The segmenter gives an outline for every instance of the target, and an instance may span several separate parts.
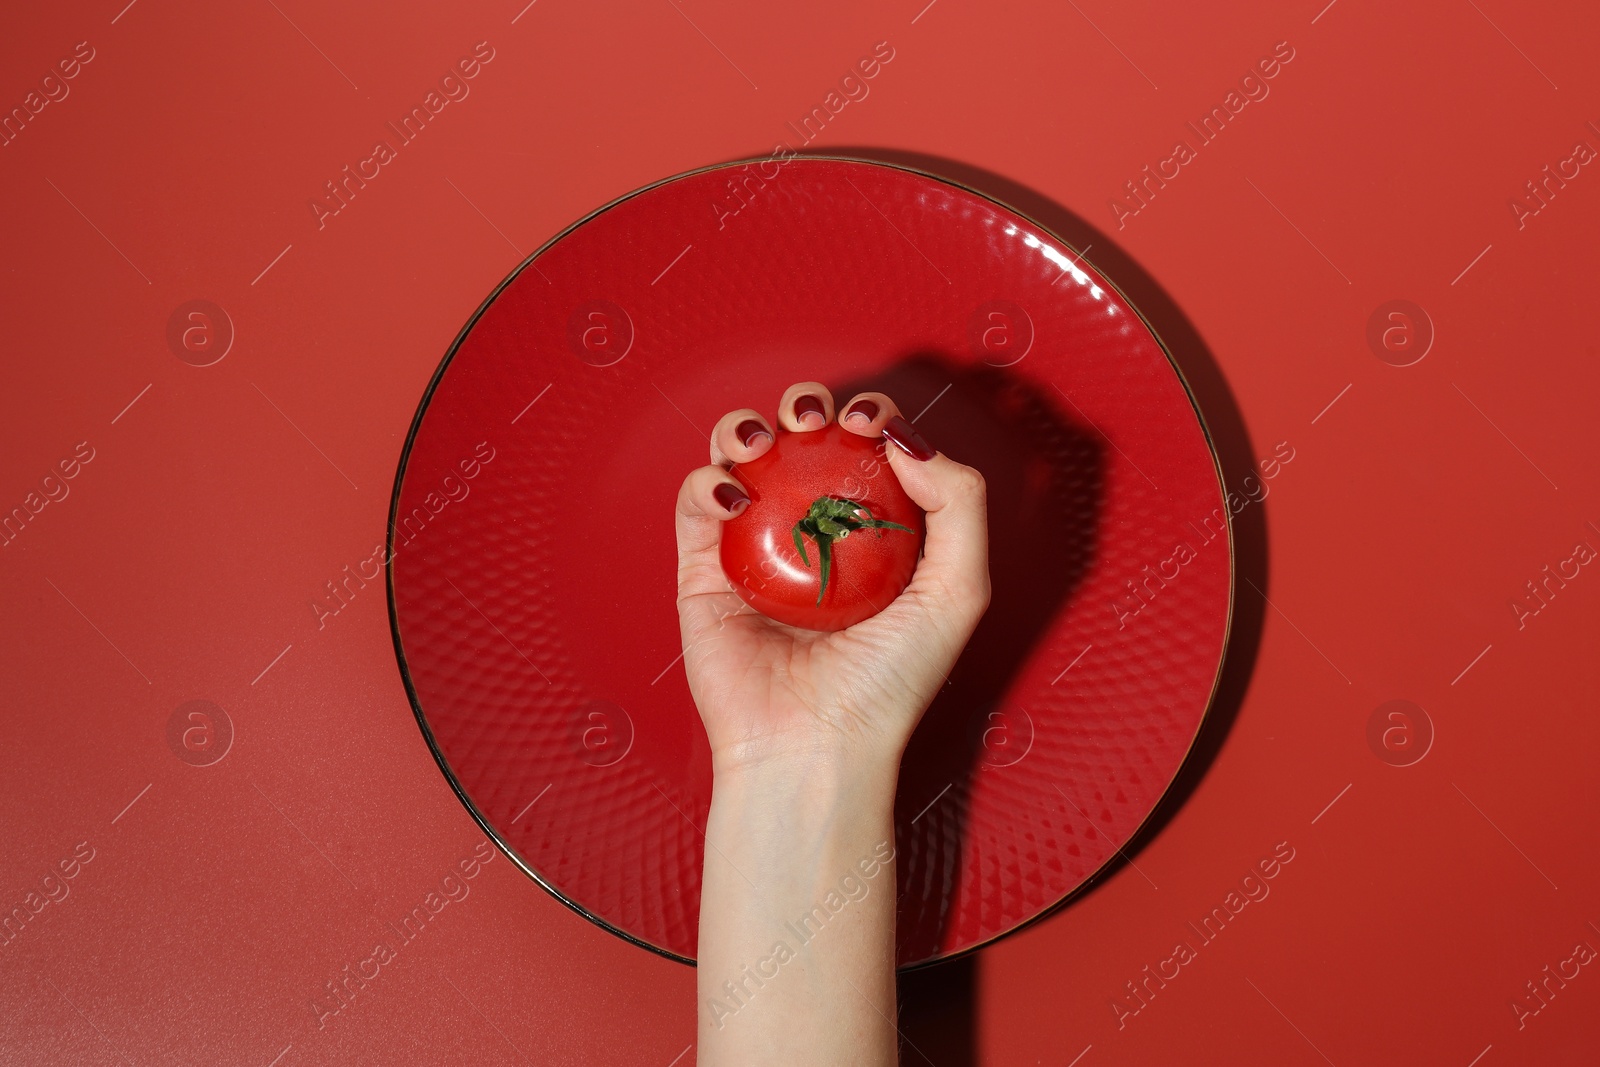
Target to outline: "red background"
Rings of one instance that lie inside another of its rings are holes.
[[[453,5],[451,11],[265,3],[226,10],[142,0],[10,17],[0,48],[0,108],[12,109],[82,40],[95,55],[0,153],[6,224],[0,512],[17,507],[85,440],[94,457],[0,549],[6,775],[1,904],[19,906],[63,860],[75,875],[0,950],[0,1057],[11,1063],[690,1062],[694,973],[592,927],[496,856],[323,1028],[308,1005],[483,840],[435,767],[408,709],[377,583],[320,628],[308,603],[380,543],[400,446],[427,380],[473,309],[522,258],[577,217],[646,182],[712,162],[766,153],[882,39],[896,57],[809,147],[923,165],[1014,204],[1080,247],[1149,317],[1195,386],[1233,488],[1284,440],[1297,455],[1240,516],[1237,636],[1217,706],[1182,781],[1121,866],[1069,908],[972,957],[904,979],[905,1063],[1194,1063],[1587,1063],[1600,1030],[1589,966],[1538,1002],[1524,985],[1600,939],[1593,782],[1596,598],[1587,566],[1518,613],[1514,601],[1583,543],[1599,549],[1591,303],[1600,195],[1587,165],[1519,221],[1509,202],[1582,141],[1600,148],[1593,13],[1471,1],[1391,9],[1350,1],[1189,11],[1153,5],[834,5],[769,12],[723,3]],[[496,51],[459,100],[320,229],[308,203],[481,40]],[[1113,1002],[1281,841],[1295,850],[1270,889],[1120,1026]],[[1283,40],[1295,57],[1136,214],[1118,219],[1109,204]],[[168,318],[194,298],[219,304],[237,333],[223,360],[195,368],[168,347]],[[1366,339],[1372,312],[1398,298],[1423,308],[1437,336],[1419,363],[1394,367]],[[178,759],[167,724],[188,700],[214,701],[232,722],[232,750],[207,768]],[[1399,734],[1368,740],[1373,711],[1397,698],[1419,705]],[[1424,717],[1435,737],[1420,762],[1394,766]]]

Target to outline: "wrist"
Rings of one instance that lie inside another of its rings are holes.
[[[869,761],[860,754],[844,759],[832,755],[800,760],[792,753],[730,767],[716,773],[706,829],[706,882],[720,878],[725,887],[754,889],[761,905],[755,909],[768,918],[804,911],[832,889],[865,858],[892,872],[894,856],[894,811],[897,765],[886,761]],[[875,885],[893,884],[893,873],[886,879],[875,879]]]
[[[905,744],[876,739],[863,743],[812,738],[791,742],[766,739],[725,746],[712,752],[713,780],[719,785],[749,784],[755,786],[770,786],[786,781],[808,783],[816,793],[852,791],[865,784],[885,784],[892,797]]]
[[[770,750],[741,760],[715,761],[710,832],[715,828],[745,837],[752,843],[769,839],[794,846],[804,841],[816,844],[874,827],[873,833],[892,825],[899,761],[898,751]]]

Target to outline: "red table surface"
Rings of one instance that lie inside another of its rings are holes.
[[[1016,205],[1081,249],[1149,317],[1194,386],[1241,507],[1234,642],[1219,699],[1180,785],[1113,874],[1067,908],[970,958],[903,979],[906,1063],[1555,1064],[1593,1061],[1600,884],[1594,787],[1597,495],[1593,324],[1600,127],[1594,12],[1479,1],[1397,8],[1343,1],[1288,6],[837,4],[770,11],[721,2],[328,8],[283,2],[233,8],[116,1],[14,13],[0,42],[7,380],[0,434],[5,752],[0,1061],[11,1063],[688,1063],[694,1034],[694,973],[593,927],[490,851],[422,744],[397,670],[381,582],[354,582],[336,614],[312,607],[380,546],[400,447],[426,381],[484,294],[551,235],[616,196],[671,174],[788,145],[920,165]],[[873,77],[840,82],[878,48]],[[1296,458],[1261,479],[1280,441]]]

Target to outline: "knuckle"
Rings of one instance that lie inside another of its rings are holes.
[[[975,614],[981,614],[989,605],[992,593],[988,572],[986,566],[980,574],[969,574],[964,571],[942,572],[936,576],[936,583],[947,602]]]
[[[960,495],[980,503],[986,501],[987,491],[986,479],[976,468],[959,463],[955,465],[955,488]]]

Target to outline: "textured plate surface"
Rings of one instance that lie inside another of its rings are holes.
[[[703,838],[711,784],[707,744],[685,681],[674,603],[673,503],[684,474],[707,459],[706,433],[723,412],[746,404],[769,413],[787,383],[816,378],[843,400],[864,387],[888,391],[938,449],[983,471],[989,483],[993,605],[906,752],[897,805],[900,964],[918,964],[980,945],[1042,913],[1091,879],[1147,818],[1189,751],[1214,688],[1229,626],[1232,565],[1227,509],[1210,443],[1181,377],[1136,310],[1078,254],[1025,218],[969,190],[908,170],[854,161],[811,158],[707,169],[651,186],[590,216],[539,251],[488,300],[445,361],[421,407],[397,482],[389,578],[396,642],[421,721],[462,798],[510,855],[566,902],[633,940],[684,959],[694,956]]]

